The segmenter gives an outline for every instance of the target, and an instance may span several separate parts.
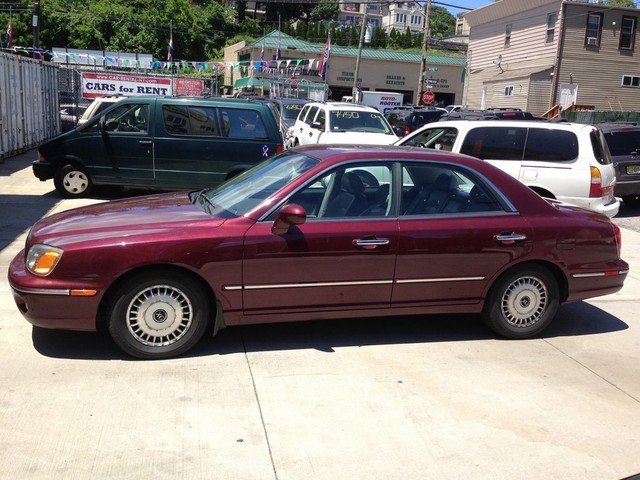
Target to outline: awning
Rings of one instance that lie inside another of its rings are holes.
[[[234,89],[239,89],[248,87],[259,88],[266,90],[270,90],[270,80],[266,78],[256,77],[247,77],[239,79],[234,82]]]

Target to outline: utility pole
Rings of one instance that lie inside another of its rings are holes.
[[[364,2],[364,13],[363,13],[361,29],[360,33],[359,44],[356,62],[354,76],[352,92],[352,101],[355,103],[359,103],[358,90],[358,81],[361,58],[364,43],[366,24],[367,8],[367,4],[368,3]]]
[[[32,21],[34,39],[33,50],[33,57],[36,58],[40,55],[38,51],[39,47],[39,28],[40,6],[40,2],[35,0]]]
[[[423,41],[421,59],[419,77],[417,92],[416,105],[420,104],[424,88],[427,53],[429,42],[429,23],[431,4],[431,0],[427,0],[424,7]]]

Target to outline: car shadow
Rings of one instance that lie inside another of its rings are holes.
[[[456,314],[373,318],[342,320],[299,322],[232,327],[222,330],[215,338],[207,337],[186,354],[183,358],[254,352],[310,349],[330,353],[341,347],[412,344],[424,344],[440,342],[456,342],[486,340],[503,340],[485,327],[478,315],[460,315]],[[33,327],[32,339],[35,349],[46,357],[85,360],[133,360],[129,356],[120,351],[105,332],[74,332],[49,330]],[[538,338],[548,338],[593,335],[615,332],[629,328],[625,322],[593,305],[583,302],[579,302],[561,306],[554,321]]]

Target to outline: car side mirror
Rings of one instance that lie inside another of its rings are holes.
[[[284,206],[280,209],[274,222],[271,229],[275,235],[282,235],[288,232],[292,225],[303,225],[306,221],[306,210],[301,205],[291,203]]]
[[[101,116],[97,123],[97,128],[100,133],[104,134],[106,131],[105,121],[105,117],[103,116]]]

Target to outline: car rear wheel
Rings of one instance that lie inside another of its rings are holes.
[[[625,205],[632,208],[636,208],[640,207],[640,196],[636,195],[630,195],[628,196],[623,196],[622,199]]]
[[[502,275],[493,286],[486,300],[482,314],[483,320],[494,331],[505,338],[517,339],[530,337],[537,334],[549,325],[556,313],[559,303],[559,291],[557,282],[553,275],[546,269],[538,266],[530,265],[515,268]]]
[[[76,198],[85,196],[89,194],[93,188],[93,184],[87,172],[81,167],[72,164],[68,164],[57,171],[54,180],[55,187],[61,196],[65,198]]]
[[[206,329],[210,313],[210,302],[203,288],[192,277],[180,272],[155,273],[136,275],[124,283],[115,294],[111,305],[108,323],[109,332],[117,345],[128,354],[142,359],[157,359],[177,356],[189,350],[201,339]]]

